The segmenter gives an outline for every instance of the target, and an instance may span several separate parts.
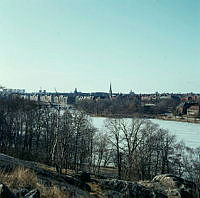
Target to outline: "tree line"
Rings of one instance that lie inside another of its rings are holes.
[[[0,152],[2,152],[22,159],[31,160],[42,162],[50,165],[54,165],[60,169],[63,168],[70,168],[76,170],[78,170],[82,164],[91,162],[92,147],[92,143],[95,130],[89,121],[87,115],[81,112],[76,111],[72,113],[68,111],[62,111],[58,108],[50,108],[46,106],[38,104],[34,102],[21,99],[3,98],[5,99],[0,99]]]
[[[78,101],[76,102],[75,107],[80,110],[85,111],[87,114],[91,114],[101,116],[111,116],[109,117],[116,116],[120,116],[120,115],[129,117],[133,115],[140,117],[143,117],[143,115],[155,115],[162,114],[167,112],[171,112],[175,114],[176,108],[180,103],[180,99],[174,98],[168,99],[164,99],[152,101],[143,101],[143,105],[139,97],[133,97],[131,98],[120,96],[118,98],[114,99],[104,99],[86,100],[88,99]],[[153,104],[152,106],[144,105],[149,103]]]
[[[120,119],[108,118],[105,122],[105,128],[103,130],[97,130],[92,124],[90,117],[81,111],[75,110],[71,111],[58,108],[53,108],[30,101],[18,98],[7,97],[9,98],[0,98],[0,152],[22,159],[35,161],[44,163],[48,165],[55,166],[58,172],[62,172],[62,169],[78,171],[88,171],[95,174],[100,174],[103,167],[115,167],[118,178],[122,179],[131,180],[150,179],[158,174],[169,173],[189,178],[195,181],[199,181],[200,169],[200,148],[195,149],[186,147],[183,143],[177,142],[175,136],[170,135],[167,131],[147,120],[134,118],[132,119]]]

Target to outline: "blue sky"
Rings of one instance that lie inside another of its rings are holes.
[[[41,88],[53,92],[55,87],[58,91],[71,92],[77,87],[82,92],[103,91],[108,91],[110,81],[114,92],[128,92],[132,89],[135,93],[176,92],[200,92],[200,0],[55,0],[0,0],[0,84],[10,88],[24,88],[28,91],[36,91]]]

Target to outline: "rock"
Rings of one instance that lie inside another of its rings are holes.
[[[22,198],[29,192],[28,189],[20,189],[20,190],[16,192],[16,196],[19,198]]]
[[[160,175],[153,178],[152,182],[155,183],[160,183],[166,190],[168,197],[173,198],[199,198],[199,191],[198,187],[195,183],[181,178],[173,175],[167,174],[163,174],[165,175]]]
[[[0,198],[17,198],[15,194],[11,191],[10,190],[6,185],[2,184],[0,184]]]
[[[80,175],[80,180],[85,183],[86,182],[90,182],[91,180],[90,173],[84,172],[83,171]]]
[[[199,195],[199,190],[198,186],[194,183],[192,182],[179,177],[167,174],[163,175],[160,175],[155,177],[152,181],[136,182],[130,182],[121,180],[113,179],[100,180],[100,184],[103,188],[105,197],[114,198],[125,198],[123,197],[130,198],[200,198]]]
[[[106,179],[108,180],[102,180],[100,181],[100,185],[105,189],[104,193],[106,197],[113,198],[117,197],[122,198],[126,197],[127,198],[167,198],[167,196],[158,191],[156,191],[150,188],[147,188],[135,182],[131,182],[120,180],[114,179],[110,179],[112,180]]]
[[[80,187],[82,189],[88,192],[91,192],[91,188],[88,184],[84,183],[82,183]]]
[[[35,189],[33,190],[32,190],[23,197],[25,198],[40,198],[40,194],[39,190]]]

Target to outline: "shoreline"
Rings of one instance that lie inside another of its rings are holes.
[[[200,124],[200,118],[186,117],[178,117],[174,116],[172,117],[162,116],[146,115],[141,116],[135,115],[104,115],[88,114],[92,117],[109,118],[132,118],[134,117],[148,119],[155,119],[167,121],[182,122],[192,123],[196,124]]]
[[[179,118],[173,117],[157,116],[159,117],[156,117],[156,119],[169,121],[182,122],[191,123],[196,124],[200,124],[200,119],[199,118],[183,117]]]

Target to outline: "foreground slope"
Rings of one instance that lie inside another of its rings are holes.
[[[157,176],[151,181],[130,182],[121,180],[105,178],[107,179],[98,179],[94,176],[90,178],[89,174],[82,174],[82,177],[59,174],[53,171],[51,167],[34,162],[24,161],[2,154],[0,154],[0,169],[4,172],[1,172],[0,179],[2,184],[0,184],[0,198],[48,198],[87,198],[101,198],[200,198],[199,193],[199,187],[194,183],[172,175],[166,174]]]

